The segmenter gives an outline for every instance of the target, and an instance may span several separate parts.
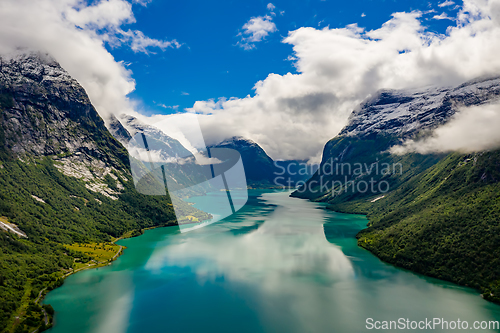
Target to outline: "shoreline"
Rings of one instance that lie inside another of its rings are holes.
[[[68,277],[79,272],[91,269],[109,266],[114,261],[123,254],[126,247],[122,245],[117,245],[119,246],[118,250],[113,257],[106,261],[96,262],[83,267],[76,269],[72,269],[70,272],[60,271],[64,274],[56,281],[61,281],[61,283],[49,290],[46,290],[52,285],[48,285],[39,292],[37,297],[34,301],[34,304],[41,305],[42,311],[44,318],[45,328],[48,329],[53,326],[53,315],[49,315],[41,303],[49,292],[56,289],[60,287],[64,284],[64,280]],[[118,241],[124,239],[135,237],[133,236],[126,237],[122,236],[111,241],[112,244],[114,244]],[[32,333],[39,333],[41,326],[31,332]]]
[[[361,215],[367,217],[368,224],[362,229],[358,231],[355,237],[358,247],[363,249],[369,252],[379,260],[384,263],[426,278],[434,279],[472,290],[481,298],[486,301],[493,304],[500,305],[500,302],[492,298],[494,294],[487,294],[481,287],[477,288],[467,284],[468,283],[461,284],[449,279],[444,279],[434,275],[399,265],[389,260],[385,260],[375,251],[376,249],[368,245],[365,238],[363,238],[363,232],[369,229],[371,225],[371,220],[366,216],[370,213],[362,212],[355,212],[347,210],[338,209],[334,209],[335,207],[330,204],[325,202],[325,209],[338,213],[356,215]],[[316,202],[308,198],[301,197],[294,197],[300,199]],[[321,203],[320,201],[315,203]]]
[[[482,289],[473,287],[467,284],[461,284],[451,280],[452,279],[444,279],[431,274],[411,269],[402,266],[390,261],[382,259],[374,250],[376,250],[367,244],[366,238],[363,238],[363,232],[369,228],[371,223],[367,216],[367,213],[359,213],[332,209],[329,205],[324,208],[334,212],[346,214],[357,215],[361,215],[367,217],[368,224],[356,234],[355,238],[357,242],[357,246],[369,252],[383,263],[388,264],[395,267],[418,275],[424,277],[434,279],[455,285],[461,287],[470,289],[477,292],[478,296],[484,300],[488,302],[493,304],[500,305],[500,302],[497,301],[490,298]],[[299,199],[303,199],[311,201],[310,199],[304,198]]]
[[[74,270],[73,269],[69,272],[65,271],[59,271],[64,274],[57,280],[63,282],[49,290],[47,290],[51,285],[47,286],[40,291],[37,297],[34,301],[35,304],[39,305],[44,299],[47,294],[51,291],[56,289],[60,287],[64,284],[64,280],[68,277],[72,275],[86,270],[99,268],[104,267],[111,265],[114,261],[124,254],[124,251],[127,247],[123,245],[118,245],[119,249],[112,258],[106,261],[97,262]],[[127,232],[122,236],[118,238],[112,240],[110,243],[117,245],[116,242],[126,239],[142,236],[145,231],[151,230],[159,228],[179,226],[177,224],[165,225],[155,226],[139,229],[135,229]],[[52,328],[53,324],[53,314],[51,317],[47,312],[42,305],[42,311],[44,315],[46,329]],[[30,333],[38,333],[41,327],[38,327],[37,329]],[[139,234],[133,233],[135,232],[139,232]],[[193,222],[192,224],[197,223]]]

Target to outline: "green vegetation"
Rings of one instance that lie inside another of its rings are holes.
[[[18,160],[2,161],[0,171],[0,216],[4,216],[28,235],[28,239],[20,238],[16,234],[0,231],[0,323],[0,332],[31,332],[38,327],[45,327],[43,309],[35,302],[39,295],[62,284],[62,279],[65,274],[81,267],[91,260],[100,262],[105,261],[116,254],[117,245],[108,245],[118,237],[140,235],[144,228],[173,225],[177,224],[170,196],[148,196],[140,194],[135,190],[131,177],[119,180],[125,188],[118,200],[113,200],[103,195],[87,190],[83,182],[75,178],[65,176],[56,169],[51,158],[42,158],[24,163]],[[186,204],[180,208],[188,215],[202,220],[208,215]],[[37,201],[32,195],[41,198],[44,202]]]
[[[485,299],[500,303],[500,151],[495,151],[466,155],[452,154],[427,170],[416,175],[383,198],[373,203],[365,198],[358,198],[352,201],[332,200],[330,208],[337,211],[368,214],[370,221],[369,227],[358,234],[358,244],[372,252],[384,261],[416,272],[480,290]]]
[[[401,156],[393,155],[388,152],[389,148],[398,142],[398,138],[388,136],[368,137],[360,138],[339,136],[329,141],[324,148],[323,159],[321,168],[308,182],[306,186],[293,193],[292,196],[310,199],[314,201],[332,202],[336,203],[353,201],[362,198],[367,198],[373,195],[372,191],[358,192],[355,186],[340,190],[334,187],[336,191],[334,196],[332,189],[334,182],[339,182],[343,184],[353,181],[357,184],[361,182],[368,183],[373,180],[377,185],[385,181],[391,189],[400,186],[415,176],[423,172],[443,158],[443,155],[431,155],[409,154]],[[383,172],[386,165],[390,166],[391,172],[386,174]],[[363,175],[356,172],[360,165],[363,166]]]
[[[75,264],[73,265],[73,269],[76,270],[86,267],[92,266],[97,264],[111,261],[118,254],[122,247],[112,243],[92,243],[86,244],[77,243],[69,245],[64,245],[66,249],[68,249],[70,256],[75,257]]]

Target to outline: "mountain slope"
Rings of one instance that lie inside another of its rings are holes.
[[[382,199],[372,203],[365,200],[333,205],[331,209],[361,213],[367,213],[370,220],[370,226],[358,234],[359,245],[371,251],[385,261],[413,271],[475,288],[481,291],[484,297],[500,303],[500,150],[491,152],[478,153],[469,155],[453,154],[432,167],[426,172],[418,175]]]
[[[28,238],[23,238],[17,234],[0,231],[0,332],[31,332],[38,327],[44,327],[42,309],[34,301],[39,293],[61,285],[63,275],[84,262],[95,259],[86,254],[69,249],[67,245],[77,243],[103,244],[132,231],[139,232],[142,228],[177,224],[169,196],[147,196],[138,193],[134,187],[125,148],[111,136],[81,86],[73,79],[48,55],[33,53],[0,59],[0,222],[16,225]],[[183,205],[186,214],[202,218],[208,216],[187,205]]]
[[[460,106],[478,105],[498,99],[500,95],[500,78],[488,78],[469,82],[455,88],[394,91],[385,90],[364,102],[351,116],[347,125],[339,134],[325,145],[321,166],[308,183],[292,195],[313,200],[338,202],[383,195],[385,191],[380,191],[378,185],[384,185],[382,189],[394,189],[412,177],[424,171],[445,156],[444,154],[429,155],[411,154],[400,156],[390,154],[389,149],[407,139],[426,136],[434,129],[448,121],[456,112]],[[376,182],[375,191],[359,191],[357,185],[363,190],[365,183]],[[390,168],[389,172],[382,172],[385,166]]]
[[[274,162],[258,144],[251,140],[246,139],[242,137],[233,137],[208,148],[227,148],[236,150],[240,153],[244,167],[247,180],[247,182],[250,186],[257,185],[269,186],[273,185],[274,174],[276,170]]]
[[[498,100],[500,93],[500,79],[483,78],[466,83],[456,88],[442,89],[427,89],[415,92],[401,91],[384,91],[364,103],[351,117],[349,123],[339,136],[329,141],[325,147],[321,168],[305,186],[294,193],[295,196],[328,202],[330,209],[341,212],[367,214],[370,221],[368,228],[358,234],[358,244],[371,251],[383,260],[413,271],[475,288],[481,291],[486,299],[500,303],[500,272],[498,268],[500,237],[498,233],[500,226],[500,150],[465,155],[460,153],[433,155],[408,154],[400,156],[388,154],[388,149],[406,139],[426,136],[433,129],[449,120],[460,106],[478,105]],[[363,166],[359,172],[343,172],[337,166],[353,167],[358,163],[364,166],[388,164],[390,172],[376,172]],[[373,181],[377,184],[388,182],[387,190],[360,191],[356,184]],[[313,182],[330,182],[330,187],[323,189]],[[394,165],[402,167],[394,172]],[[333,166],[328,169],[327,162]]]
[[[314,166],[307,165],[305,161],[275,161],[254,141],[241,137],[232,137],[210,147],[213,148],[228,148],[236,150],[240,153],[244,167],[248,185],[251,187],[261,188],[277,188],[294,186],[298,182],[302,182],[307,180],[311,177],[315,170]]]

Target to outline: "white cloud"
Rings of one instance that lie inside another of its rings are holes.
[[[243,32],[237,36],[241,36],[241,40],[238,43],[238,45],[246,50],[249,50],[255,48],[255,43],[259,42],[263,40],[271,33],[277,31],[276,25],[272,21],[272,17],[268,15],[265,16],[253,17],[243,26]]]
[[[448,29],[446,35],[439,35],[425,30],[420,12],[395,13],[392,19],[376,30],[366,31],[354,24],[338,29],[304,27],[290,32],[283,42],[293,47],[292,59],[298,74],[269,74],[267,78],[254,84],[254,96],[197,101],[189,111],[199,113],[206,141],[210,143],[235,135],[241,135],[257,141],[273,158],[300,159],[317,157],[326,142],[337,134],[344,126],[351,111],[366,97],[383,88],[408,88],[429,85],[454,85],[483,75],[500,73],[500,0],[465,0],[456,18],[456,25]],[[136,113],[126,96],[136,87],[132,75],[123,63],[116,61],[103,45],[107,43],[113,46],[127,45],[138,52],[149,52],[153,46],[160,50],[179,46],[177,42],[153,40],[136,31],[122,28],[127,24],[135,22],[131,4],[124,0],[102,1],[89,5],[79,0],[1,0],[0,5],[0,53],[8,52],[20,45],[49,52],[83,85],[100,114],[104,117],[111,113]],[[239,46],[250,48],[277,30],[271,15],[253,18],[244,25]],[[142,120],[155,125],[165,117],[158,115],[153,117],[140,116]]]
[[[443,20],[445,19],[449,20],[453,20],[451,21],[455,20],[455,19],[448,16],[447,13],[444,12],[439,15],[435,15],[434,14],[433,19],[439,20]]]
[[[136,3],[146,7],[148,4],[152,2],[152,0],[133,0],[133,3]]]
[[[259,143],[273,158],[298,159],[312,158],[320,152],[327,141],[336,135],[344,127],[351,112],[361,101],[382,88],[394,89],[420,87],[430,85],[444,86],[453,85],[484,75],[500,73],[500,1],[479,1],[466,0],[463,7],[458,13],[456,26],[449,28],[446,35],[440,35],[426,30],[422,23],[424,19],[420,12],[395,13],[392,19],[376,30],[366,31],[354,24],[338,29],[304,27],[290,32],[283,42],[293,46],[295,62],[298,74],[270,74],[266,79],[256,83],[252,97],[197,101],[189,111],[202,114],[200,121],[204,130],[206,140],[210,143],[235,135],[242,135]]]
[[[455,4],[455,2],[448,0],[442,3],[438,4],[438,6],[442,8],[443,7],[450,6]]]
[[[250,50],[255,48],[255,43],[261,42],[263,40],[271,33],[277,31],[277,29],[272,16],[275,16],[274,9],[276,8],[271,2],[266,6],[269,11],[269,15],[253,17],[246,23],[245,23],[242,28],[244,30],[237,35],[242,39],[236,44],[246,50]]]
[[[367,14],[363,13],[362,12],[361,17],[366,17],[366,15]]]
[[[125,64],[116,60],[106,49],[104,44],[107,43],[113,47],[127,46],[136,52],[151,52],[151,47],[163,50],[169,47],[179,48],[177,41],[163,41],[150,38],[136,30],[123,30],[123,26],[135,22],[131,3],[124,0],[105,0],[90,2],[75,0],[1,0],[0,5],[0,54],[10,53],[20,47],[49,53],[74,77],[82,84],[100,115],[105,119],[111,114],[134,113],[134,107],[126,96],[135,89],[135,84],[131,71],[127,69]],[[145,6],[149,1],[134,1]]]
[[[492,149],[500,147],[500,102],[461,109],[454,118],[444,125],[438,128],[428,137],[418,141],[408,140],[401,146],[392,147],[391,152],[397,154],[402,154],[410,152],[415,152],[424,154],[438,152],[444,152],[457,151],[467,153]]]
[[[174,105],[172,106],[161,103],[157,103],[156,105],[163,108],[167,109],[178,110],[179,106],[180,105]]]
[[[182,45],[175,40],[167,41],[159,40],[150,38],[146,36],[140,31],[136,30],[132,31],[132,30],[126,31],[120,31],[123,36],[131,41],[130,48],[135,52],[151,53],[147,48],[154,47],[160,48],[163,51],[169,48],[180,48]]]

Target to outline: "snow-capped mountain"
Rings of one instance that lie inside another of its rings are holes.
[[[188,150],[177,140],[167,135],[161,130],[153,126],[145,124],[135,117],[128,115],[123,115],[122,120],[125,127],[133,138],[138,134],[143,134],[147,137],[151,149],[161,150],[162,155],[166,158],[170,157],[181,158],[192,158],[193,154]]]
[[[348,125],[341,131],[340,136],[356,136],[361,137],[373,134],[379,134],[397,136],[401,138],[411,137],[422,130],[433,129],[443,124],[453,116],[460,107],[483,104],[500,98],[500,78],[484,78],[472,81],[453,88],[438,88],[434,87],[416,90],[383,90],[367,100],[356,110],[350,116]]]

